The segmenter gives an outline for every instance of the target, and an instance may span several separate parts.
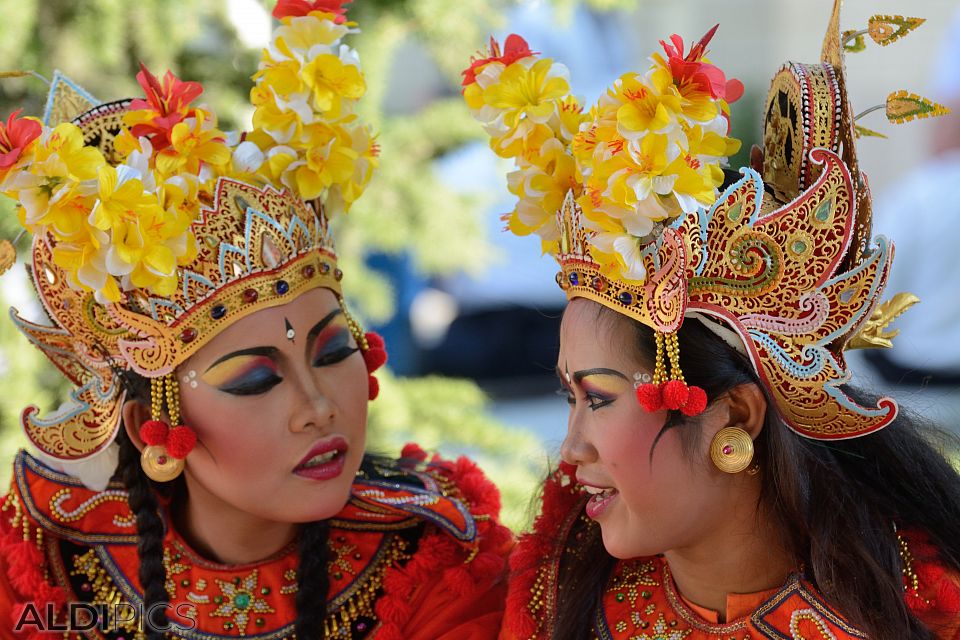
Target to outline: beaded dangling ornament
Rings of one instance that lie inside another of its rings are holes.
[[[662,409],[677,410],[687,416],[697,416],[705,410],[707,403],[707,395],[701,387],[686,385],[679,363],[679,344],[676,332],[665,333],[657,331],[655,334],[656,344],[655,367],[652,381],[638,385],[636,391],[638,401],[647,412],[654,412]]]
[[[159,482],[168,482],[179,476],[185,465],[184,459],[192,450],[196,443],[196,432],[186,425],[180,424],[179,399],[179,389],[172,373],[158,378],[151,379],[151,419],[141,425],[139,433],[141,440],[146,444],[141,453],[141,465],[144,472],[150,479]],[[165,398],[170,423],[177,425],[172,427],[161,419]]]
[[[375,332],[364,332],[357,321],[349,313],[341,299],[341,309],[350,330],[361,352],[368,374],[368,399],[372,401],[378,397],[379,391],[379,382],[373,373],[388,361],[383,338]]]

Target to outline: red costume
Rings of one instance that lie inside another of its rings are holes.
[[[463,458],[454,463],[435,459],[429,463],[420,449],[411,446],[404,452],[419,462],[368,465],[355,481],[350,502],[331,522],[328,611],[325,621],[327,637],[390,640],[479,640],[497,637],[506,587],[502,572],[512,540],[509,531],[496,523],[500,494],[475,465]],[[119,619],[141,604],[135,524],[122,485],[113,485],[97,493],[71,478],[48,468],[23,451],[15,460],[13,484],[4,500],[0,528],[0,638],[55,637],[36,634],[49,602],[57,612],[57,623],[66,623],[67,603],[108,604]],[[170,622],[187,628],[181,635],[172,630],[173,637],[196,638],[243,636],[254,638],[285,638],[293,634],[299,556],[293,544],[267,560],[245,565],[223,565],[203,559],[164,518],[168,525],[164,548]],[[137,622],[121,620],[86,633],[70,633],[67,637],[136,638]]]
[[[849,640],[867,637],[843,619],[804,577],[793,573],[782,587],[756,594],[728,595],[726,622],[720,624],[716,613],[689,602],[679,593],[662,556],[619,561],[608,581],[594,624],[595,637],[604,640],[742,640],[751,639],[792,640]],[[512,574],[501,640],[545,640],[550,638],[552,620],[556,614],[558,575],[566,559],[578,550],[569,533],[578,519],[586,519],[583,508],[585,498],[576,485],[574,467],[563,465],[545,484],[543,509],[531,533],[521,538],[511,559]],[[904,577],[904,596],[912,612],[933,631],[938,640],[960,640],[960,575],[941,566],[935,549],[918,532],[901,533]]]

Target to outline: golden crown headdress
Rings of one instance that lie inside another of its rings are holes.
[[[882,331],[889,319],[875,316],[894,251],[884,237],[870,243],[870,195],[855,156],[854,138],[871,131],[856,125],[846,91],[843,52],[862,49],[864,34],[883,45],[898,39],[923,21],[895,16],[874,16],[863,32],[839,32],[840,0],[836,0],[819,64],[787,63],[774,78],[765,111],[763,176],[746,167],[740,180],[720,192],[727,158],[740,147],[729,136],[729,104],[742,94],[742,84],[728,78],[704,56],[716,26],[686,52],[682,39],[674,34],[644,73],[623,74],[587,114],[570,91],[565,67],[537,57],[519,35],[509,36],[502,51],[494,41],[488,55],[475,59],[464,74],[464,99],[490,135],[493,151],[516,161],[517,169],[508,176],[509,189],[520,201],[506,218],[509,230],[522,235],[535,232],[562,267],[556,279],[568,296],[588,298],[655,329],[656,359],[652,383],[638,386],[638,399],[649,411],[665,407],[696,416],[707,404],[704,392],[683,382],[676,331],[692,315],[745,353],[771,394],[784,422],[800,435],[823,440],[857,437],[884,427],[897,415],[897,403],[885,397],[874,407],[861,406],[840,388],[850,377],[842,353],[856,336],[860,345],[889,342]],[[903,91],[891,94],[884,106],[892,123],[946,112],[945,108]],[[862,335],[866,326],[877,335]]]
[[[40,418],[35,407],[24,410],[22,422],[28,438],[47,461],[95,485],[104,484],[116,463],[115,452],[107,456],[119,426],[123,396],[116,371],[131,370],[157,382],[227,326],[261,309],[283,304],[302,292],[322,286],[332,290],[342,302],[339,268],[327,221],[346,210],[363,191],[377,163],[378,149],[368,127],[355,116],[355,105],[366,89],[356,52],[341,42],[356,26],[345,20],[340,2],[281,0],[273,14],[281,20],[262,56],[251,93],[254,130],[239,135],[221,131],[211,110],[195,103],[203,88],[167,73],[161,80],[142,67],[137,79],[146,97],[102,104],[59,73],[54,76],[43,122],[13,114],[0,128],[0,192],[16,200],[21,223],[33,236],[29,273],[51,325],[33,323],[10,311],[15,324],[76,386],[69,401],[53,414]],[[348,316],[351,329],[364,350],[368,346],[364,335]]]

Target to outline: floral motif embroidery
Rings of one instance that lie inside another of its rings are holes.
[[[254,569],[247,577],[234,579],[233,583],[217,579],[216,583],[220,588],[222,595],[214,597],[214,602],[220,605],[210,615],[214,617],[232,617],[234,623],[239,629],[241,634],[245,634],[246,629],[251,613],[273,613],[274,611],[264,600],[257,597],[258,570]]]

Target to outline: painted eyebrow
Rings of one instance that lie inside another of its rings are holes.
[[[216,366],[230,359],[237,357],[250,355],[265,356],[274,360],[278,351],[275,347],[262,346],[244,349],[229,353],[220,358],[211,364],[205,371],[205,373],[209,371]]]
[[[617,377],[626,381],[628,381],[627,377],[618,371],[607,368],[594,368],[585,370],[577,371],[572,374],[572,378],[579,384],[583,378],[595,375],[600,375]]]
[[[308,351],[312,348],[314,342],[317,337],[332,320],[341,313],[341,309],[335,308],[317,323],[308,333],[306,343],[306,347]]]

